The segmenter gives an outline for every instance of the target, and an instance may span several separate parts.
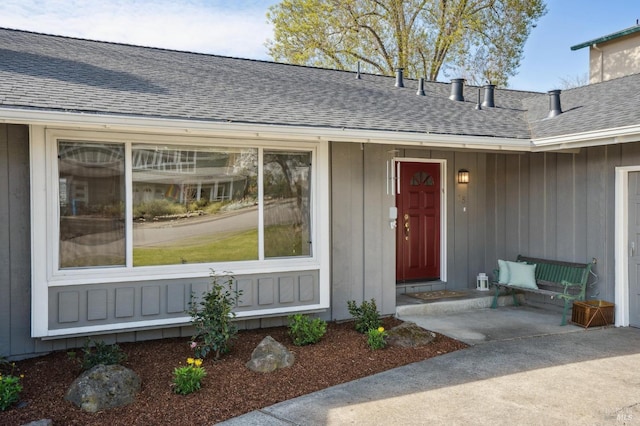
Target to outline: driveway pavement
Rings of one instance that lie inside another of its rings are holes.
[[[438,323],[432,318],[417,318],[417,322],[428,328],[437,328],[473,344],[469,348],[360,379],[277,404],[227,421],[224,425],[487,425],[640,425],[640,328],[611,328],[585,329],[574,326],[561,327],[544,323],[550,320],[546,311],[506,307],[495,310],[480,310],[449,314]],[[551,314],[555,323],[561,318],[556,314]],[[519,314],[525,318],[521,323],[516,322]]]

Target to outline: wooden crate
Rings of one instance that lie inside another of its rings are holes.
[[[614,310],[615,304],[601,300],[589,300],[587,301],[573,301],[572,317],[571,321],[576,324],[586,327],[603,326],[614,324]]]

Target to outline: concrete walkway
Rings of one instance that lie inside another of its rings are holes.
[[[574,326],[558,327],[559,315],[525,307],[505,307],[495,310],[486,309],[435,316],[426,315],[404,320],[414,320],[424,327],[459,338],[473,345],[466,349],[402,367],[333,387],[249,413],[222,423],[226,425],[381,425],[385,424],[414,425],[640,425],[640,328],[613,328],[585,329]]]

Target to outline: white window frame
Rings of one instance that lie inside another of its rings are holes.
[[[48,128],[32,126],[30,145],[31,153],[31,170],[32,312],[32,336],[48,335],[48,287],[62,286],[208,277],[211,269],[219,271],[232,271],[237,277],[246,274],[260,274],[315,270],[319,271],[320,304],[304,308],[328,309],[330,295],[329,280],[330,245],[328,239],[321,239],[321,235],[329,235],[329,199],[329,150],[327,141],[310,142],[306,141],[272,140],[208,136],[193,136],[141,133],[126,133]],[[259,212],[259,252],[259,260],[132,267],[132,233],[133,223],[131,219],[132,199],[132,180],[131,145],[142,143],[161,143],[190,146],[243,147],[258,148]],[[123,267],[113,266],[76,269],[58,269],[59,234],[59,196],[57,148],[59,140],[125,144],[125,156],[126,205],[125,209],[127,265]],[[311,256],[272,258],[264,258],[262,163],[264,150],[274,150],[311,152],[312,162],[310,193]],[[260,314],[260,310],[245,313]]]

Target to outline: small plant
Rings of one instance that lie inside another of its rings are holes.
[[[82,370],[88,370],[95,366],[100,364],[107,365],[119,364],[126,360],[127,356],[120,348],[117,344],[107,344],[103,341],[95,341],[89,338],[88,337],[82,349],[83,355],[81,366]]]
[[[3,358],[0,360],[4,369],[0,370],[0,411],[5,411],[15,403],[19,401],[20,393],[23,389],[22,385],[20,384],[20,380],[25,376],[21,375],[18,376],[14,375],[15,363],[11,363],[11,371],[7,374],[3,374],[2,371],[10,364]]]
[[[228,352],[230,341],[237,335],[237,326],[232,322],[236,315],[232,310],[236,305],[242,292],[233,289],[234,278],[227,274],[217,276],[212,269],[211,273],[212,281],[212,289],[204,293],[199,303],[193,293],[188,312],[192,319],[192,323],[196,330],[196,334],[192,339],[190,345],[198,358],[205,358],[210,352],[214,353],[215,359],[219,359],[221,355]]]
[[[387,334],[383,327],[373,328],[367,331],[367,344],[372,350],[383,349],[387,344],[385,339],[387,336]]]
[[[187,395],[201,388],[201,380],[206,376],[206,372],[202,366],[202,359],[187,358],[187,366],[178,367],[174,369],[173,390],[176,394]]]
[[[362,334],[366,333],[371,329],[377,329],[381,324],[380,316],[374,299],[372,298],[370,302],[364,301],[358,307],[355,301],[347,301],[348,309],[349,313],[355,318],[355,329]]]
[[[289,334],[293,340],[293,344],[297,346],[302,346],[317,343],[324,335],[326,333],[327,323],[320,318],[312,319],[308,316],[300,314],[296,314],[288,316],[289,324]]]

